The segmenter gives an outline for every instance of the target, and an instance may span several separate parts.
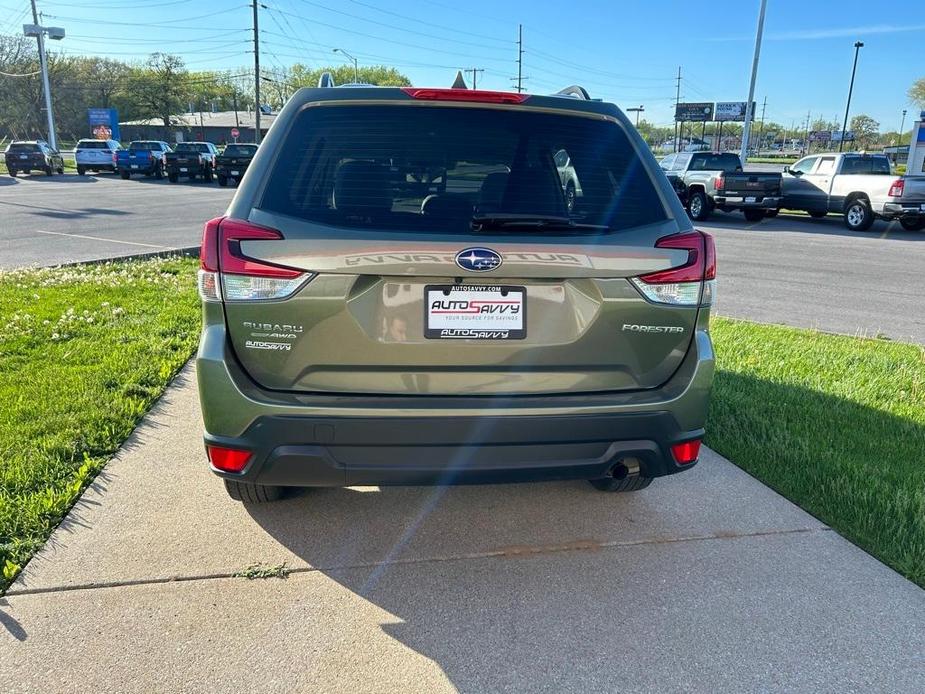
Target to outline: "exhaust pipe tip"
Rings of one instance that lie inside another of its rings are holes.
[[[639,460],[635,458],[622,458],[609,470],[609,475],[615,479],[622,480],[633,477],[638,477],[640,474],[640,467]]]

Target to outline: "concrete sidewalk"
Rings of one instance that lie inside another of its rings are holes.
[[[194,378],[188,368],[83,498],[0,603],[0,692],[90,692],[557,691],[921,691],[925,677],[925,593],[709,450],[695,471],[660,481],[636,495],[605,495],[581,483],[449,488],[364,488],[309,491],[265,507],[246,508],[229,500],[204,463]],[[248,581],[231,575],[257,561],[294,569],[289,578]]]

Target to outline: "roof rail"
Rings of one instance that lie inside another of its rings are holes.
[[[333,78],[330,72],[323,72],[320,76],[318,82],[318,88],[327,88],[334,87],[335,83]]]
[[[577,98],[585,100],[590,100],[591,98],[586,89],[578,85],[571,85],[555,93],[554,96],[563,96]]]

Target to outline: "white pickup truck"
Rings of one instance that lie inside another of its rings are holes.
[[[785,168],[782,180],[782,193],[781,208],[806,211],[815,218],[820,218],[831,212],[842,213],[848,230],[867,231],[877,217],[888,220],[898,219],[903,228],[909,230],[925,230],[925,176],[912,176],[898,177],[892,173],[889,159],[885,155],[853,153],[828,153],[810,155]]]

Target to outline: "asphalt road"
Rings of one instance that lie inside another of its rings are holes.
[[[87,692],[600,692],[914,692],[925,682],[921,637],[925,629],[925,592],[708,449],[696,467],[634,494],[603,494],[584,482],[456,487],[366,487],[307,490],[270,505],[245,506],[229,500],[204,459],[195,377],[188,367],[107,466],[0,603],[0,690],[28,693]],[[292,569],[289,579],[246,580],[233,575],[256,562]]]
[[[746,223],[742,215],[717,213],[700,227],[715,234],[720,265],[717,312],[724,315],[852,334],[884,335],[894,339],[925,343],[925,316],[918,288],[925,263],[925,233],[906,232],[896,223],[877,222],[868,234],[849,233],[836,215],[820,221],[797,215],[784,215],[755,224]],[[139,177],[126,182],[112,175],[80,177],[72,174],[59,177],[0,177],[0,268],[34,264],[46,265],[199,245],[203,221],[223,212],[235,190],[201,182],[173,184]]]
[[[234,188],[199,182],[174,184],[140,176],[124,181],[112,174],[81,176],[71,173],[62,176],[46,177],[42,175],[12,177],[0,175],[0,268],[28,265],[51,265],[195,246],[199,244],[204,221],[222,213],[233,196]]]

